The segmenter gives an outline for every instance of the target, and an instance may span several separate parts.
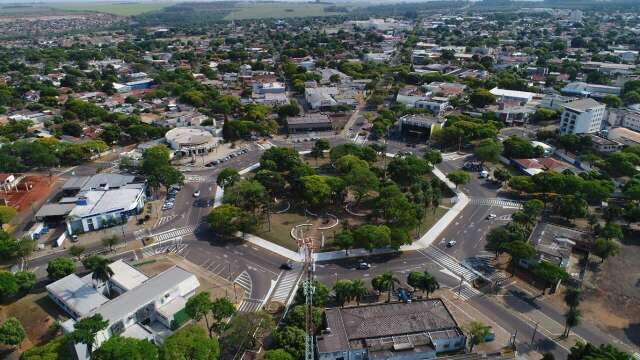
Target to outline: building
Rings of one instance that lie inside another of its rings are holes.
[[[439,354],[461,351],[465,348],[466,337],[441,299],[429,299],[410,302],[375,304],[350,307],[326,309],[324,315],[326,327],[316,338],[318,360],[390,359],[433,359]]]
[[[402,137],[415,136],[421,139],[428,139],[435,128],[438,127],[443,126],[447,119],[420,114],[408,114],[400,118],[397,124],[398,128]]]
[[[525,105],[530,102],[533,98],[537,96],[537,94],[529,92],[511,90],[501,89],[496,87],[490,90],[491,94],[495,95],[499,102],[509,101],[510,102],[517,102],[521,105]]]
[[[615,127],[617,128],[612,128],[607,131],[607,138],[614,141],[618,142],[626,146],[633,146],[640,145],[640,132],[635,131],[622,127]]]
[[[213,135],[209,132],[205,130],[197,128],[188,128],[182,127],[169,130],[165,135],[165,139],[174,151],[182,156],[203,155],[212,151],[216,148],[221,141],[221,139]]]
[[[257,94],[268,94],[266,93],[275,94],[284,94],[286,90],[284,84],[281,82],[274,81],[276,82],[253,82],[253,91]]]
[[[303,116],[295,117],[289,117],[287,120],[287,129],[288,133],[308,132],[315,131],[332,131],[332,123],[330,119],[326,114],[318,113],[314,113],[312,114],[307,114]]]
[[[620,125],[626,128],[630,129],[634,131],[640,131],[640,110],[632,109],[625,111]]]
[[[94,283],[91,273],[81,278],[74,274],[69,275],[47,286],[48,296],[72,318],[62,323],[64,334],[73,333],[75,321],[98,314],[109,323],[107,327],[96,335],[95,348],[99,347],[103,342],[116,335],[149,340],[156,344],[161,343],[176,325],[182,321],[184,309],[187,299],[194,295],[200,284],[195,275],[177,266],[172,267],[152,278],[148,277],[121,260],[119,260],[109,265],[114,273],[111,279],[104,284]],[[74,346],[77,358],[83,360],[90,358],[85,344],[80,343]]]
[[[339,87],[332,86],[330,87],[305,87],[305,99],[312,110],[320,110],[332,108],[338,106],[344,106],[352,109],[356,107],[355,93],[348,90],[348,87]]]
[[[618,142],[601,137],[594,134],[589,134],[590,138],[591,138],[592,148],[597,151],[601,153],[608,153],[617,151],[623,149],[623,144],[619,143]]]
[[[560,129],[560,134],[573,134],[594,133],[601,130],[606,106],[590,98],[586,98],[567,103],[563,105],[564,110],[561,116]]]
[[[335,81],[331,81],[332,78],[336,79],[337,77],[339,83],[347,84],[353,81],[351,77],[338,70],[330,68],[323,68],[315,71],[320,74],[321,78],[320,83],[324,85],[333,83]]]
[[[561,172],[568,169],[569,170],[576,171],[575,167],[563,161],[557,160],[548,156],[543,158],[523,159],[512,159],[512,164],[523,173],[527,175],[531,176],[547,171]]]
[[[610,75],[629,75],[633,74],[635,69],[636,69],[636,65],[632,64],[623,64],[604,62],[587,61],[582,63],[582,69],[585,70],[599,71],[599,72]]]
[[[528,240],[536,250],[537,254],[537,261],[547,261],[567,269],[569,263],[569,259],[573,248],[577,245],[582,248],[589,247],[591,239],[588,234],[576,230],[547,223],[540,222],[533,230]]]
[[[570,96],[583,97],[604,98],[605,96],[612,95],[619,96],[622,92],[621,87],[596,84],[592,84],[584,82],[573,82],[568,84],[560,90],[563,95]]]

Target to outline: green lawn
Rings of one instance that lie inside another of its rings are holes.
[[[238,20],[249,19],[272,18],[305,17],[337,15],[341,13],[325,12],[323,9],[329,5],[323,4],[299,3],[252,3],[248,4],[238,4],[236,9],[226,16],[224,20]]]
[[[51,7],[64,10],[75,11],[88,11],[99,12],[123,16],[133,16],[162,9],[173,4],[172,2],[149,3],[127,2],[118,2],[86,3],[82,3],[66,3],[52,4]]]

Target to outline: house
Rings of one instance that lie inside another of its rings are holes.
[[[561,116],[560,129],[561,135],[570,134],[594,133],[601,130],[606,106],[590,98],[582,99],[567,103],[563,105],[564,110]]]
[[[561,172],[568,169],[571,170],[577,170],[573,166],[565,162],[549,157],[543,157],[545,158],[521,159],[512,159],[512,163],[522,172],[527,175],[531,176],[547,171]]]
[[[312,113],[297,117],[289,117],[287,120],[287,129],[288,133],[306,132],[317,131],[332,131],[332,123],[330,119],[326,114],[318,113]]]
[[[324,85],[332,83],[331,78],[337,78],[339,82],[344,84],[349,83],[353,80],[351,77],[338,70],[330,68],[323,68],[316,71],[321,75],[320,83]]]
[[[617,151],[622,149],[624,145],[618,142],[601,137],[594,134],[588,134],[591,139],[592,148],[597,151],[601,153],[608,153]]]
[[[466,338],[464,334],[442,300],[435,298],[424,300],[418,300],[407,303],[406,302],[362,305],[350,307],[325,309],[323,323],[326,325],[321,333],[316,336],[317,355],[319,360],[389,359],[432,359],[441,354],[458,352],[465,348]]]
[[[438,117],[421,114],[408,114],[401,117],[397,123],[398,129],[402,137],[417,135],[420,137],[429,137],[433,130],[437,127],[443,126],[446,121],[445,118]]]
[[[615,141],[621,143],[626,146],[633,146],[640,145],[640,132],[635,131],[622,127],[615,127],[617,128],[612,128],[607,131],[607,139]]]
[[[200,284],[195,275],[177,266],[172,267],[152,278],[148,277],[121,260],[119,260],[109,265],[114,275],[104,284],[96,283],[89,274],[81,278],[74,274],[69,275],[47,286],[48,297],[70,315],[70,319],[61,324],[65,334],[73,332],[75,324],[78,320],[98,314],[109,323],[107,327],[96,334],[94,347],[98,347],[112,336],[132,337],[139,339],[147,339],[156,344],[161,343],[182,320],[184,309],[187,299],[194,295]],[[79,343],[74,346],[77,358],[83,360],[90,358],[85,344]]]
[[[586,233],[569,228],[559,226],[543,222],[540,222],[533,230],[529,238],[531,245],[536,249],[538,261],[547,261],[567,269],[569,264],[569,259],[574,246],[578,246],[584,248],[590,246],[591,237]]]

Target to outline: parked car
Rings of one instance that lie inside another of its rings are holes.
[[[487,215],[486,219],[489,220],[496,218],[498,216],[495,214],[491,213]]]
[[[291,270],[293,269],[293,265],[289,263],[283,263],[280,265],[280,269],[285,270]]]
[[[193,194],[193,197],[197,197],[196,198],[200,196],[200,190],[196,190]]]
[[[457,242],[455,240],[451,240],[447,242],[447,247],[451,247],[455,246]]]
[[[409,292],[405,289],[403,288],[399,288],[397,291],[397,295],[400,301],[402,301],[406,303],[411,303],[411,296]]]
[[[371,268],[371,265],[369,263],[365,262],[361,262],[357,265],[357,269],[360,270],[367,270]]]

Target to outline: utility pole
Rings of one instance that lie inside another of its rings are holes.
[[[464,278],[461,274],[460,276],[460,282],[458,292],[458,300],[459,298],[460,300],[462,287],[463,285]]]
[[[533,345],[537,331],[537,329],[539,324],[537,321],[534,328],[534,330],[531,341],[531,345]]]

